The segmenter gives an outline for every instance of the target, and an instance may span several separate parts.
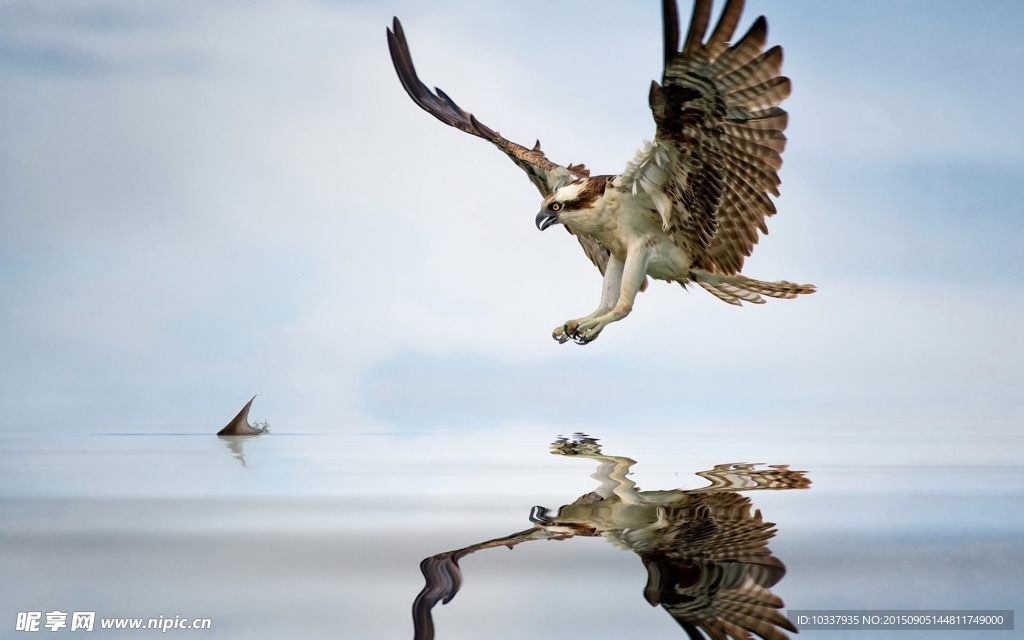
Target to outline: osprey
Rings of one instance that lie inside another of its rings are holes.
[[[789,637],[779,629],[797,630],[779,611],[784,602],[769,590],[785,576],[786,566],[772,554],[766,543],[775,535],[774,523],[764,522],[759,510],[752,510],[752,502],[738,491],[808,489],[811,484],[804,471],[790,470],[787,465],[771,465],[766,469],[756,469],[754,464],[721,464],[697,474],[711,482],[709,486],[692,490],[641,491],[628,476],[635,460],[603,454],[597,440],[579,432],[571,438],[559,438],[552,446],[552,454],[595,460],[600,466],[592,476],[601,486],[553,513],[541,506],[533,507],[529,520],[535,525],[527,530],[426,558],[420,564],[426,583],[413,604],[415,640],[434,639],[432,610],[439,601],[447,605],[459,591],[462,579],[458,560],[474,552],[499,546],[512,546],[536,540],[563,540],[575,537],[601,537],[638,555],[648,572],[648,581],[642,596],[653,606],[661,605],[694,640],[704,639],[700,629],[712,639],[751,638],[750,632],[768,640],[785,640]],[[588,616],[586,610],[573,615]]]
[[[567,321],[555,328],[552,337],[561,344],[571,340],[583,345],[595,339],[608,324],[622,319],[631,312],[636,294],[646,288],[648,276],[684,285],[695,283],[729,304],[764,303],[763,297],[790,298],[816,291],[814,285],[759,281],[739,274],[761,233],[768,234],[765,218],[777,212],[769,194],[777,197],[788,113],[776,106],[790,94],[790,80],[780,75],[783,56],[779,45],[764,51],[768,24],[762,15],[738,42],[730,43],[743,9],[744,0],[728,0],[711,35],[705,39],[711,15],[711,0],[695,0],[690,26],[681,47],[676,0],[663,0],[664,68],[662,83],[652,82],[649,99],[657,134],[618,175],[591,176],[583,164],[563,166],[550,161],[536,144],[531,150],[508,140],[464,110],[439,88],[432,92],[418,79],[402,27],[397,17],[387,35],[392,59],[402,84],[415,103],[446,124],[492,142],[525,171],[544,198],[535,222],[540,231],[559,223],[578,239],[586,254],[604,275],[600,305],[591,315]]]

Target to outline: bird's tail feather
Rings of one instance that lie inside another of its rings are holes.
[[[761,296],[786,299],[794,298],[798,295],[814,293],[817,288],[813,285],[801,285],[785,281],[767,282],[753,279],[740,275],[729,275],[713,274],[699,270],[693,270],[692,274],[696,282],[706,290],[725,302],[739,306],[744,302],[762,304],[766,301]]]

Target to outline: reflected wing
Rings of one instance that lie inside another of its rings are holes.
[[[680,52],[678,14],[675,0],[663,0],[665,43],[663,86],[653,83],[649,100],[657,127],[655,141],[642,150],[623,175],[624,182],[660,213],[665,230],[673,234],[674,240],[694,257],[696,268],[732,275],[739,272],[758,241],[758,232],[767,233],[765,218],[777,212],[768,194],[778,196],[778,174],[785,142],[786,112],[776,106],[790,94],[790,79],[780,76],[783,55],[780,46],[763,52],[768,26],[763,16],[757,19],[746,35],[733,45],[729,44],[743,9],[744,0],[728,0],[715,29],[704,43],[710,17],[712,0],[696,0],[691,23]]]
[[[395,69],[404,88],[415,103],[429,113],[446,124],[491,142],[512,159],[514,163],[526,172],[528,177],[544,197],[561,187],[580,178],[589,176],[589,171],[582,165],[562,166],[550,161],[541,150],[539,141],[530,149],[508,140],[476,119],[473,115],[463,110],[446,94],[437,87],[434,93],[420,81],[414,67],[408,45],[400,21],[394,17],[393,28],[387,31],[388,43]],[[575,234],[588,257],[604,275],[609,253],[591,236],[584,234]]]
[[[506,546],[511,549],[515,545],[533,540],[552,539],[566,539],[572,535],[549,532],[539,528],[532,528],[524,531],[464,548],[435,555],[424,559],[420,566],[426,582],[425,586],[417,596],[413,604],[414,636],[415,640],[434,640],[434,628],[431,611],[438,602],[446,604],[454,598],[461,586],[461,572],[457,562],[462,558],[476,551],[497,546]]]
[[[765,469],[755,469],[757,464],[737,463],[728,463],[715,466],[713,470],[703,471],[696,474],[710,481],[710,486],[689,491],[686,493],[703,493],[721,491],[774,490],[808,489],[812,483],[805,475],[807,471],[791,470],[788,465],[770,465]]]
[[[662,605],[693,639],[702,639],[698,628],[714,640],[750,638],[751,631],[768,640],[783,640],[788,637],[780,628],[797,631],[779,611],[784,602],[769,591],[785,574],[785,566],[768,550],[767,541],[775,535],[774,524],[764,522],[759,511],[752,513],[749,499],[735,493],[713,493],[709,494],[689,494],[687,500],[665,509],[666,527],[641,533],[648,539],[625,540],[641,557],[648,572],[648,582],[643,595],[653,605]]]

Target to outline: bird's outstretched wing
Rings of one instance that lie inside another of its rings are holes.
[[[650,103],[657,126],[656,138],[631,162],[623,176],[625,185],[650,200],[662,217],[663,226],[694,259],[696,268],[729,275],[738,273],[758,240],[758,232],[767,233],[765,218],[777,212],[768,194],[778,196],[779,176],[785,144],[786,111],[776,106],[790,94],[790,79],[780,76],[783,57],[781,46],[763,51],[767,36],[767,22],[759,16],[745,36],[730,46],[745,0],[727,0],[717,25],[705,42],[711,11],[712,0],[695,0],[692,19],[681,50],[676,0],[663,0],[665,63],[662,85],[652,83]]]
[[[791,470],[788,465],[769,465],[764,469],[756,469],[757,463],[727,463],[717,465],[711,470],[699,472],[695,474],[708,480],[713,484],[706,487],[687,491],[687,493],[704,493],[725,491],[774,490],[809,489],[812,483],[806,476],[807,471]]]
[[[685,502],[666,508],[667,525],[654,540],[639,541],[636,550],[648,571],[648,582],[643,595],[652,606],[661,605],[694,640],[702,640],[701,630],[714,640],[749,639],[751,632],[767,640],[785,640],[788,636],[779,629],[797,630],[779,611],[784,602],[769,590],[785,575],[785,567],[768,549],[767,542],[775,533],[774,524],[764,522],[759,511],[752,513],[749,498],[731,492],[691,494]]]
[[[396,71],[403,86],[414,102],[423,109],[446,124],[491,142],[512,159],[514,163],[526,172],[528,177],[544,197],[561,187],[578,179],[589,176],[589,172],[583,164],[563,166],[550,161],[541,150],[539,139],[532,150],[508,140],[476,119],[473,115],[460,108],[445,92],[438,88],[433,92],[421,82],[416,72],[401,23],[396,17],[393,22],[393,29],[387,29],[388,44]],[[604,275],[609,253],[591,236],[584,234],[575,234],[587,255]]]
[[[413,605],[414,640],[433,640],[435,634],[432,616],[432,608],[439,602],[446,604],[452,600],[460,589],[462,580],[460,568],[458,562],[461,558],[480,550],[500,546],[506,546],[511,549],[514,545],[534,540],[553,539],[562,540],[573,536],[568,534],[553,533],[537,527],[460,549],[435,555],[424,559],[420,565],[426,584],[416,598]]]

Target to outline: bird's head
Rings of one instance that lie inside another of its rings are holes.
[[[604,194],[605,190],[610,182],[611,176],[597,176],[595,177],[581,178],[554,191],[543,200],[540,211],[536,217],[536,226],[542,231],[555,224],[563,224],[573,228],[584,225],[590,211],[594,209],[595,202]]]
[[[596,536],[601,535],[594,523],[587,518],[571,517],[563,517],[564,511],[572,506],[564,506],[560,508],[557,515],[552,516],[549,510],[541,506],[534,506],[528,519],[538,528],[552,534],[572,536]]]

